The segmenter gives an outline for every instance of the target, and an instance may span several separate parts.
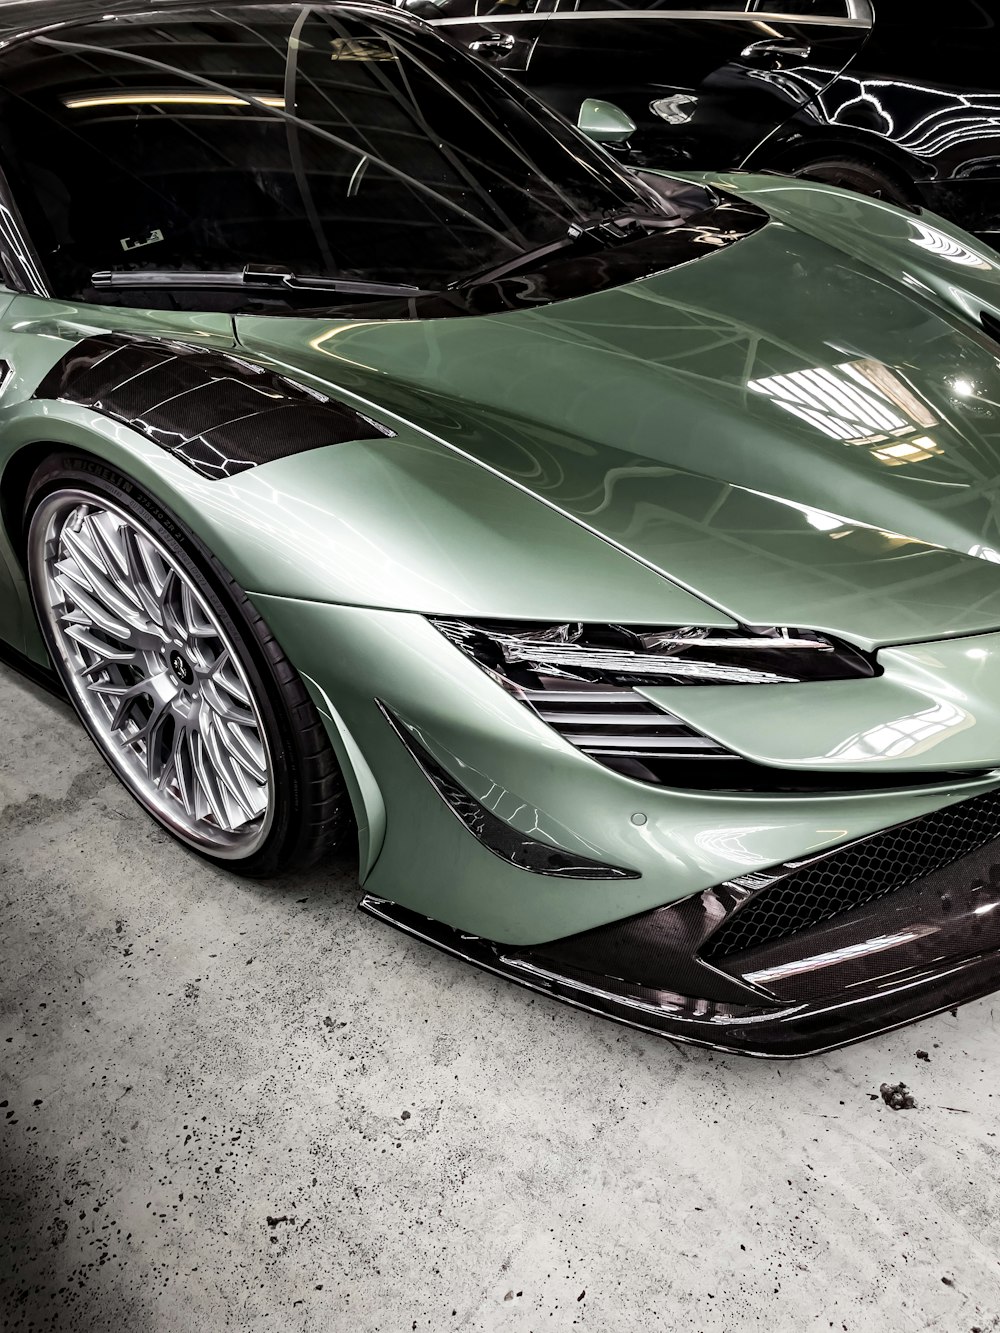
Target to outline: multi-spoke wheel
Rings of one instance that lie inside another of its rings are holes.
[[[74,459],[54,457],[40,467],[29,495],[28,564],[34,601],[53,662],[93,739],[130,792],[172,833],[203,854],[261,875],[311,862],[333,841],[345,817],[345,803],[328,743],[305,691],[244,595],[211,557],[179,538],[180,528],[130,483],[127,491],[112,477],[83,476]]]

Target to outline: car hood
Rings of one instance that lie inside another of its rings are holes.
[[[724,184],[766,206],[772,219],[761,231],[697,262],[618,288],[524,312],[455,320],[333,323],[285,318],[243,318],[236,325],[244,347],[356,397],[385,419],[464,454],[737,620],[752,624],[781,623],[827,629],[872,646],[976,632],[1000,626],[1000,348],[978,324],[981,310],[1000,313],[1000,270],[960,232],[821,187],[731,177]]]

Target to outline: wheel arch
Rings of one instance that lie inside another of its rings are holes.
[[[90,460],[95,470],[105,469],[117,473],[149,494],[217,555],[237,580],[247,583],[248,574],[231,537],[237,525],[220,523],[211,499],[214,489],[226,485],[225,479],[210,481],[133,428],[70,402],[32,399],[13,408],[3,435],[5,460],[0,461],[0,520],[22,570],[24,565],[23,509],[32,475],[42,460],[51,453],[68,452]]]
[[[816,136],[790,135],[779,140],[775,137],[768,138],[749,154],[741,164],[740,170],[790,172],[814,162],[841,157],[854,159],[884,174],[913,197],[914,202],[920,202],[920,179],[923,174],[919,162],[881,138],[861,131],[852,133],[839,130]]]
[[[35,442],[21,445],[9,456],[0,475],[0,519],[10,547],[22,572],[26,574],[26,551],[27,533],[24,521],[24,509],[32,477],[43,460],[48,456],[66,447],[52,440],[40,440]]]
[[[362,750],[342,715],[335,707],[322,685],[305,672],[299,672],[322,720],[344,776],[348,795],[353,809],[358,842],[359,882],[363,885],[374,867],[385,841],[387,818],[385,800],[377,779]]]
[[[155,460],[143,458],[148,442],[133,450],[124,439],[99,436],[81,444],[74,422],[45,419],[57,427],[42,439],[39,421],[39,437],[21,441],[12,449],[0,471],[0,525],[21,574],[22,625],[35,631],[27,656],[41,664],[49,662],[28,587],[27,562],[27,529],[23,516],[33,476],[46,457],[67,451],[91,460],[97,469],[109,468],[142,489],[151,491],[157,503],[190,529],[179,487],[188,480],[188,470],[177,463],[175,485],[162,467],[156,470],[155,485],[149,466]],[[386,814],[382,794],[362,751],[323,689],[311,677],[299,672],[321,718],[343,774],[357,834],[360,875],[362,882],[374,865],[384,841]],[[192,530],[199,541],[208,543],[209,534]]]

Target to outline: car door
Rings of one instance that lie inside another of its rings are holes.
[[[777,135],[759,161],[783,166],[783,149],[789,147],[795,168],[806,168],[827,156],[856,157],[908,186],[913,200],[990,239],[995,247],[1000,241],[1000,7],[991,0],[875,0],[876,17],[872,37],[852,65]]]
[[[756,145],[811,98],[816,96],[857,53],[870,33],[871,13],[865,0],[712,0],[555,0],[554,12],[535,34],[530,58],[516,74],[539,96],[575,122],[583,99],[599,98],[620,106],[638,126],[628,145],[633,159],[655,167],[713,168],[737,166]]]
[[[447,37],[503,71],[521,79],[527,73],[546,21],[554,10],[556,0],[402,0],[401,7],[430,22]]]

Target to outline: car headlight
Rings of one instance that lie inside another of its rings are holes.
[[[873,664],[860,651],[819,632],[787,628],[722,629],[701,627],[651,628],[576,623],[535,624],[431,618],[438,630],[513,693],[561,690],[570,682],[578,689],[593,686],[713,685],[726,684],[786,684],[875,675]]]
[[[752,789],[760,783],[754,767],[637,691],[645,685],[770,685],[873,676],[876,668],[861,652],[822,633],[786,628],[721,629],[701,627],[645,628],[575,623],[537,624],[431,618],[438,630],[564,739],[602,765],[642,781],[685,788]]]

